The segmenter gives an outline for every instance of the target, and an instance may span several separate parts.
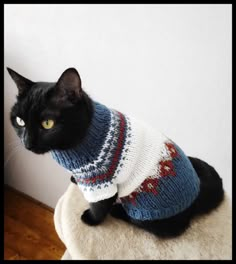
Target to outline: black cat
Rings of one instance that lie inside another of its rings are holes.
[[[94,111],[93,107],[92,100],[84,91],[81,86],[81,80],[79,74],[74,68],[70,68],[63,72],[58,81],[54,83],[42,82],[33,82],[29,80],[12,70],[7,68],[10,75],[15,82],[18,88],[17,102],[12,108],[10,116],[13,127],[26,148],[31,151],[38,154],[42,154],[55,149],[64,150],[78,146],[85,137],[93,116]],[[218,206],[224,198],[224,193],[221,179],[213,167],[201,160],[193,157],[188,157],[192,164],[200,180],[200,191],[198,197],[188,209],[174,216],[165,219],[152,221],[148,220],[144,221],[136,220],[128,216],[122,206],[115,203],[117,199],[117,192],[113,197],[94,203],[90,203],[90,208],[82,214],[81,219],[86,223],[90,225],[96,225],[102,222],[108,213],[115,217],[131,223],[159,236],[166,237],[176,236],[182,233],[189,225],[191,220],[194,216],[207,213]],[[72,176],[70,181],[77,183]]]

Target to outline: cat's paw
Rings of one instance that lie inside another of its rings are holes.
[[[77,185],[77,183],[74,177],[72,175],[70,179],[71,181],[71,182]]]
[[[114,204],[111,209],[110,211],[110,215],[114,217],[119,219],[128,220],[129,218],[122,205],[120,204]]]
[[[102,221],[100,221],[96,220],[93,216],[90,210],[88,209],[86,210],[85,210],[81,216],[81,220],[88,225],[92,226],[97,225]]]

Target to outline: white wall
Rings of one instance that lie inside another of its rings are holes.
[[[5,66],[10,67],[34,81],[56,81],[62,72],[68,67],[76,67],[81,75],[84,89],[95,99],[109,106],[147,121],[173,139],[188,154],[205,160],[215,167],[223,179],[227,191],[231,196],[232,172],[232,123],[232,101],[231,97],[232,83],[232,26],[231,5],[71,5],[35,5],[5,5]],[[62,195],[69,183],[70,176],[47,155],[39,156],[20,147],[5,166],[5,182],[50,206],[54,207],[58,199]],[[5,79],[4,94],[5,98],[4,113],[5,158],[8,159],[14,145],[9,145],[17,139],[9,120],[9,112],[18,91],[5,69]]]

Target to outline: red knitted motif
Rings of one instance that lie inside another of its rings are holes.
[[[173,162],[170,160],[163,160],[159,162],[160,168],[160,175],[161,177],[168,176],[175,176],[176,174],[174,170]]]
[[[136,203],[136,198],[139,193],[144,192],[148,193],[152,192],[155,196],[156,195],[158,194],[157,190],[158,180],[157,178],[152,178],[148,177],[150,178],[145,179],[138,189],[137,189],[134,191],[129,195],[121,198],[121,200],[125,200],[131,202],[134,206]]]
[[[136,203],[136,199],[138,194],[142,192],[150,193],[150,192],[156,195],[158,194],[157,187],[159,182],[158,178],[155,178],[147,177],[138,188],[129,195],[121,198],[121,202],[123,200],[131,202],[134,206]],[[165,143],[166,146],[170,153],[170,159],[168,160],[161,160],[158,165],[160,166],[160,174],[158,174],[162,177],[169,176],[175,176],[176,174],[172,160],[174,158],[179,156],[179,155],[173,143]]]
[[[178,155],[178,153],[174,145],[175,144],[169,143],[165,143],[166,146],[170,152],[170,156],[173,158],[177,157]]]
[[[141,184],[140,188],[141,190],[148,193],[151,192],[156,195],[157,194],[157,190],[156,190],[158,183],[158,179],[156,178],[148,178]]]
[[[128,200],[130,202],[134,205],[136,204],[136,198],[138,194],[138,191],[136,191],[132,192],[129,196],[123,197],[121,199],[121,200],[125,199],[123,200]]]

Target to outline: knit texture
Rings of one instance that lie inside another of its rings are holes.
[[[168,218],[179,213],[189,207],[197,197],[199,192],[199,179],[189,160],[179,146],[161,133],[144,123],[105,106],[94,101],[94,112],[92,120],[86,136],[80,145],[72,149],[66,150],[55,150],[51,152],[54,159],[71,173],[72,173],[87,202],[95,202],[112,197],[118,191],[118,202],[121,202],[128,215],[133,218],[140,220],[151,220]]]

